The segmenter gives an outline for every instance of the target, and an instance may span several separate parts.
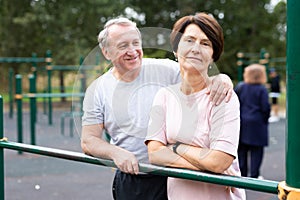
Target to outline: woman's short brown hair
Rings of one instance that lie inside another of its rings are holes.
[[[215,18],[205,13],[201,12],[202,13],[198,13],[193,16],[185,16],[181,18],[174,24],[172,32],[170,36],[170,41],[174,52],[177,52],[179,42],[187,26],[191,24],[195,24],[199,26],[199,27],[205,34],[212,43],[213,47],[213,57],[214,61],[217,61],[220,57],[223,51],[224,45],[224,41],[223,32],[222,28],[216,20]]]

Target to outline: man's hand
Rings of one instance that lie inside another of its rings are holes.
[[[225,98],[225,102],[228,102],[230,99],[232,95],[233,89],[233,84],[230,78],[225,74],[219,74],[217,75],[212,77],[211,79],[211,83],[208,88],[207,94],[210,95],[210,99],[215,105],[219,105]]]
[[[134,154],[124,149],[121,149],[121,148],[116,152],[115,152],[113,156],[113,160],[116,165],[122,172],[132,174],[138,174],[139,172],[139,168],[138,161]]]
[[[134,154],[122,148],[115,145],[111,144],[106,141],[102,139],[103,130],[104,124],[96,124],[92,125],[82,126],[81,145],[84,153],[96,157],[113,160],[117,167],[122,171],[126,173],[134,174],[138,174],[139,172],[138,160],[136,158]]]

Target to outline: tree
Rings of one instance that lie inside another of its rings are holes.
[[[121,15],[128,17],[136,21],[139,27],[163,27],[171,30],[174,23],[179,17],[201,11],[207,12],[213,15],[219,22],[223,28],[225,39],[225,51],[218,64],[220,71],[227,73],[233,78],[237,78],[236,55],[237,51],[250,52],[259,52],[261,48],[265,48],[272,56],[285,56],[285,34],[286,6],[284,2],[279,3],[271,12],[268,8],[270,0],[208,0],[204,1],[196,0],[154,0],[150,1],[138,0],[87,0],[83,1],[77,0],[72,1],[56,0],[0,0],[1,24],[0,35],[1,39],[0,48],[0,56],[25,57],[31,56],[31,52],[36,52],[39,57],[42,57],[49,48],[53,52],[54,63],[59,64],[78,64],[81,56],[86,56],[90,50],[94,48],[97,44],[97,34],[107,20],[113,17]],[[172,57],[172,53],[168,52],[158,51],[154,49],[149,49],[145,50],[146,56],[166,57],[167,56]],[[165,43],[169,42],[168,38],[165,38]]]

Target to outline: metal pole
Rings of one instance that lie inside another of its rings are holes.
[[[286,184],[292,187],[300,188],[300,172],[299,168],[300,162],[300,155],[299,157],[300,148],[299,121],[298,119],[300,111],[299,103],[300,101],[300,53],[299,38],[300,32],[299,19],[300,0],[288,0],[287,3],[287,31],[287,96],[287,127],[286,131],[287,135],[286,154]]]
[[[4,196],[5,188],[4,170],[4,148],[0,147],[0,181],[1,185],[0,190],[0,200],[4,200],[5,194]],[[3,99],[1,95],[0,96],[0,140],[3,140],[4,134],[4,128],[3,123],[4,125],[3,114]]]
[[[140,171],[151,174],[167,176],[186,179],[211,183],[230,186],[264,192],[275,194],[277,194],[277,190],[278,182],[269,180],[261,180],[253,178],[245,177],[241,177],[219,174],[208,173],[199,171],[185,169],[171,168],[141,163],[139,163],[139,167]],[[26,152],[53,157],[87,163],[105,166],[110,167],[117,167],[112,160],[101,159],[83,154],[83,153],[51,148],[19,143],[11,142],[7,141],[5,142],[0,142],[0,147],[17,150],[21,150]]]
[[[238,52],[237,55],[237,59],[238,75],[238,82],[244,81],[243,80],[243,67],[244,63],[243,62],[244,54],[242,52]]]
[[[80,65],[82,69],[80,72],[81,73],[80,76],[80,82],[81,80],[80,88],[80,92],[83,93],[85,92],[86,88],[86,70],[85,72],[83,65],[82,67],[84,60],[84,59],[82,56],[80,59]],[[81,97],[80,100],[80,111],[82,111],[82,106],[84,98],[85,97]]]
[[[31,70],[33,73],[35,79],[34,82],[35,80],[35,84],[36,86],[37,76],[37,61],[34,61],[32,62],[32,66]],[[33,60],[36,60],[37,56],[37,54],[36,53],[32,53],[32,56]],[[36,106],[35,112],[37,113],[38,112],[38,108]],[[36,123],[36,118],[35,121]],[[36,103],[36,100],[35,101]]]
[[[52,97],[48,97],[48,121],[49,125],[52,125]],[[52,93],[51,80],[51,67],[47,67],[48,81],[48,93],[50,94]]]
[[[49,49],[46,53],[46,62],[47,66],[46,66],[48,78],[48,93],[52,94],[51,93],[52,91],[51,80],[51,70],[52,72],[51,64],[52,60],[51,56],[51,52]],[[48,121],[49,125],[52,125],[52,99],[50,96],[48,99]]]
[[[13,96],[13,74],[14,72],[12,68],[9,68],[9,87],[8,85],[9,89],[9,118],[13,118],[13,101],[14,103]]]
[[[37,58],[37,54],[36,53],[32,53],[32,58],[33,58],[31,71],[32,71],[35,77],[37,77],[37,62],[34,60]]]
[[[266,51],[263,47],[260,51],[260,55],[259,64],[261,64],[265,66],[266,74],[267,74],[267,78],[268,80],[269,68],[269,62],[270,62],[269,58],[270,56],[268,52],[266,52]]]
[[[22,75],[18,74],[15,76],[16,80],[16,93],[15,97],[17,106],[17,128],[18,136],[17,141],[21,143],[23,142],[23,133],[22,114]],[[19,155],[20,154],[23,152],[19,151]]]
[[[299,169],[300,159],[299,155],[300,149],[299,120],[298,119],[300,111],[299,103],[300,97],[300,59],[299,55],[300,51],[299,40],[300,29],[298,21],[300,5],[300,0],[288,0],[287,3],[287,73],[287,96],[286,106],[287,110],[286,117],[286,180],[279,183],[278,188],[278,196],[280,200],[289,200],[300,199],[300,171]]]
[[[30,97],[30,126],[31,140],[31,144],[34,145],[36,144],[35,133],[36,114],[36,97],[32,96],[34,97]],[[33,94],[35,94],[36,93],[35,78],[33,74],[31,74],[28,76],[30,84],[29,92]]]

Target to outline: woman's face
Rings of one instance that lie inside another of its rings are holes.
[[[176,53],[178,58],[178,61],[181,67],[182,68],[186,71],[187,70],[192,71],[190,70],[195,70],[199,72],[207,72],[208,67],[213,61],[213,47],[211,42],[205,34],[200,28],[197,24],[191,24],[186,27],[186,28],[182,36],[178,45],[178,49]]]

